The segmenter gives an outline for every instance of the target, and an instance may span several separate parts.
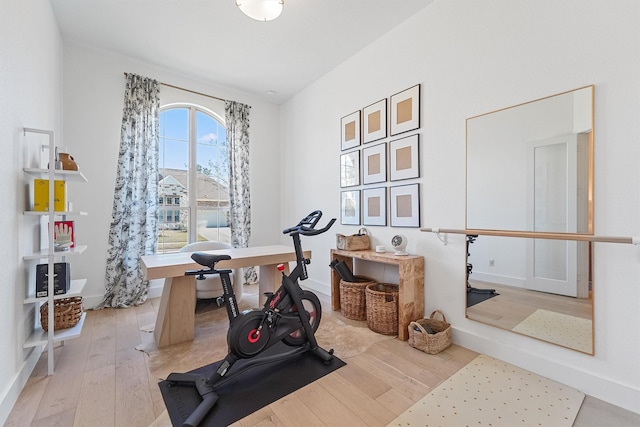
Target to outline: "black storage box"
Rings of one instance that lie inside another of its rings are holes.
[[[70,263],[54,263],[54,295],[66,294],[69,290],[70,284]],[[48,279],[47,281],[48,273],[48,264],[38,264],[36,268],[36,297],[47,297],[48,295],[47,291]]]

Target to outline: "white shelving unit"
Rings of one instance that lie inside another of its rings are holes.
[[[52,225],[56,219],[67,220],[68,217],[88,215],[84,212],[54,211],[54,180],[62,180],[66,182],[87,182],[86,178],[80,171],[60,170],[55,169],[55,136],[53,131],[25,128],[23,133],[34,133],[48,136],[49,165],[48,169],[34,168],[24,168],[24,173],[32,179],[49,179],[49,207],[47,211],[25,211],[24,216],[32,216],[47,217]],[[48,356],[48,374],[52,375],[54,371],[54,344],[59,342],[78,337],[81,333],[86,313],[82,313],[81,319],[74,327],[55,331],[54,324],[54,309],[48,309],[48,331],[44,331],[37,321],[34,329],[23,345],[24,349],[39,346],[47,346]],[[54,277],[54,263],[59,262],[66,262],[68,257],[72,257],[82,254],[88,246],[82,245],[75,245],[75,247],[65,251],[54,251],[54,227],[48,227],[48,247],[44,249],[25,255],[22,259],[32,265],[32,260],[46,260],[48,267],[48,277]],[[35,282],[26,284],[24,304],[34,304],[37,312],[42,303],[47,302],[50,308],[54,307],[54,301],[59,299],[82,295],[86,283],[86,279],[71,280],[69,292],[55,296],[50,282],[50,291],[46,297],[36,297]],[[30,264],[27,268],[32,268]]]

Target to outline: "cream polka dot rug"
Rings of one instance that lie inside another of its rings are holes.
[[[440,426],[444,427],[489,426],[499,427],[536,426],[571,427],[577,415],[585,395],[577,390],[571,388],[485,355],[481,355],[436,388],[389,424],[388,426]]]
[[[593,349],[593,325],[591,320],[568,315],[551,311],[540,309],[537,310],[511,330],[520,333],[591,354]]]

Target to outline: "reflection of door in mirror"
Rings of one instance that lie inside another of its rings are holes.
[[[590,280],[590,242],[493,236],[479,236],[469,247],[468,263],[474,265],[468,279],[471,289],[495,289],[497,294],[477,303],[477,294],[467,300],[467,318],[593,355],[593,304]],[[568,252],[585,258],[572,264],[566,262]],[[538,255],[532,257],[531,248],[538,248]],[[578,263],[583,268],[577,269]],[[544,281],[543,287],[538,283]]]
[[[584,214],[588,209],[586,172],[588,168],[588,134],[569,134],[530,143],[527,152],[527,227],[534,232],[586,233],[588,229],[588,216]],[[527,246],[527,284],[529,289],[577,297],[586,297],[588,293],[587,270],[588,272],[588,254],[578,242],[540,239],[529,239]]]

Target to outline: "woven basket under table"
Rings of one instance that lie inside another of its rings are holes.
[[[408,325],[408,342],[411,346],[429,354],[436,354],[445,349],[451,345],[451,328],[450,324],[446,322],[446,317],[440,310],[436,310],[431,313],[430,318],[426,318],[413,322]],[[437,314],[442,315],[442,320],[433,318]],[[426,329],[427,327],[435,333],[428,333]]]
[[[368,285],[376,283],[375,280],[362,276],[355,276],[357,282],[350,282],[343,280],[340,281],[340,302],[342,313],[346,318],[354,320],[366,320],[367,316],[366,311],[366,301],[365,290]]]
[[[82,296],[63,298],[54,300],[54,330],[65,329],[73,327],[79,322],[82,315]],[[41,324],[44,331],[48,331],[48,302],[45,302],[40,308],[40,312]]]
[[[386,335],[397,335],[398,331],[398,299],[399,293],[397,285],[385,283],[369,284],[366,289],[366,302],[367,322],[368,328],[375,332]]]

